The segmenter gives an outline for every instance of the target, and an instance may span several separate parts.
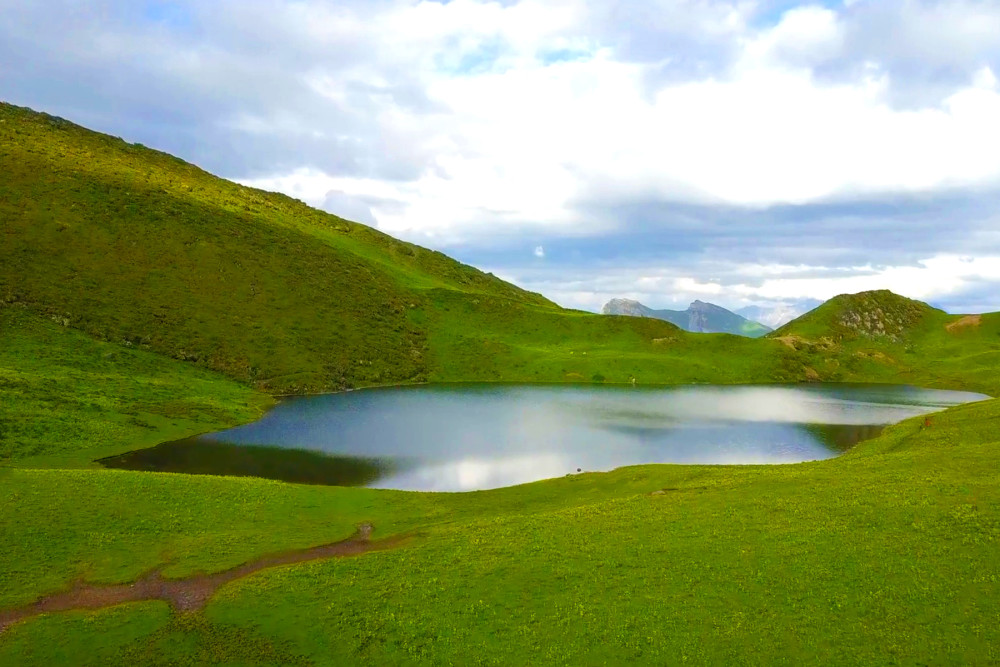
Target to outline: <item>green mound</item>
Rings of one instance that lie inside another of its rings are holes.
[[[811,336],[830,336],[837,340],[863,338],[896,342],[902,342],[916,332],[926,320],[937,321],[948,316],[944,312],[933,308],[925,303],[897,295],[886,289],[836,296],[813,310],[786,324],[771,334],[772,338],[790,335]]]

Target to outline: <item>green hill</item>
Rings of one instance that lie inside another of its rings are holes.
[[[370,228],[323,213],[285,196],[251,189],[218,178],[166,154],[83,129],[64,120],[3,104],[0,108],[0,212],[5,237],[0,249],[0,302],[24,304],[102,340],[121,342],[198,363],[270,391],[297,391],[425,379],[429,370],[427,332],[422,321],[433,304],[433,290],[488,296],[523,305],[554,307],[549,301],[440,254],[391,238]]]
[[[897,295],[886,289],[852,294],[844,294],[835,297],[779,328],[772,336],[777,337],[792,335],[811,337],[827,336],[837,340],[849,340],[861,338],[880,341],[903,342],[920,333],[923,325],[943,322],[948,318],[947,314],[924,303]]]
[[[975,387],[995,395],[999,386],[994,370],[1000,367],[1000,312],[977,315],[951,315],[920,302],[884,290],[837,296],[768,335],[767,339],[779,341],[793,351],[795,362],[809,369],[816,379],[897,382],[930,385],[937,383]]]
[[[748,381],[756,377],[799,378],[781,366],[779,347],[748,358],[744,342],[719,337],[695,340],[666,322],[600,316],[561,309],[549,301],[447,257],[316,210],[285,196],[252,189],[218,178],[169,155],[82,128],[67,121],[9,105],[0,105],[0,212],[5,242],[0,248],[0,306],[18,306],[99,339],[191,362],[271,393],[314,392],[377,384],[428,381],[603,381],[684,382],[708,376],[720,381]]]

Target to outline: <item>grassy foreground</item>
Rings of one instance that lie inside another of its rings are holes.
[[[273,399],[209,371],[130,347],[97,341],[53,321],[33,315],[25,309],[0,307],[0,465],[59,467],[89,466],[94,459],[197,433],[211,431],[252,420],[274,403]]]
[[[177,616],[162,602],[132,603],[98,611],[49,614],[15,624],[0,636],[0,665],[107,664],[459,664],[770,663],[990,663],[1000,657],[1000,400],[961,406],[935,416],[926,429],[921,419],[904,422],[835,460],[784,466],[640,466],[478,493],[432,494],[299,485],[257,480],[87,469],[37,469],[25,465],[83,465],[95,455],[251,418],[272,400],[193,365],[90,338],[22,309],[2,310],[5,444],[12,464],[0,470],[0,609],[21,605],[79,582],[128,582],[160,566],[169,577],[219,571],[269,553],[341,540],[362,520],[375,523],[377,537],[410,532],[415,537],[397,550],[263,571],[224,587],[202,612]]]
[[[0,472],[4,549],[0,556],[0,605],[23,603],[81,577],[91,581],[126,581],[159,564],[169,563],[169,576],[222,569],[267,552],[339,539],[361,520],[373,520],[380,535],[419,530],[409,545],[394,551],[264,571],[225,587],[201,614],[174,618],[163,603],[139,603],[101,611],[54,614],[23,622],[0,637],[0,664],[175,664],[189,662],[379,664],[672,663],[987,663],[1000,660],[1000,436],[1000,400],[957,407],[934,417],[931,428],[911,419],[838,459],[788,466],[643,466],[470,494],[426,494],[290,485],[267,481],[111,471],[7,470]]]

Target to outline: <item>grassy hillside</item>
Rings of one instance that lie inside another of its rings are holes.
[[[863,339],[880,341],[905,342],[934,325],[946,321],[947,314],[924,303],[897,295],[887,290],[878,290],[854,294],[844,294],[835,297],[779,328],[771,337],[798,336],[809,338],[827,337],[836,341]]]
[[[815,379],[902,382],[932,386],[964,386],[997,395],[1000,385],[996,372],[1000,365],[1000,313],[967,316],[951,315],[922,303],[883,290],[849,295],[839,295],[767,336],[771,340],[780,342],[793,352],[788,364],[808,368]]]
[[[215,177],[173,157],[81,128],[63,120],[8,105],[0,105],[0,213],[4,242],[0,246],[0,302],[24,304],[102,340],[127,343],[208,367],[259,387],[275,391],[320,390],[360,384],[422,379],[428,371],[426,332],[412,312],[427,303],[422,290],[435,288],[495,296],[523,304],[551,306],[546,300],[444,256],[388,237],[370,228],[320,212],[287,197],[243,187]]]
[[[791,381],[814,379],[900,381],[992,391],[999,385],[991,370],[999,361],[995,317],[984,317],[978,326],[947,330],[948,315],[886,293],[835,300],[756,343],[725,334],[689,334],[658,320],[599,316],[560,309],[541,297],[432,252],[305,206],[299,201],[221,180],[173,157],[22,108],[0,104],[0,213],[4,242],[0,247],[0,305],[18,305],[98,339],[194,363],[270,393],[292,393],[411,381],[628,381],[635,376],[641,383]]]
[[[243,187],[212,176],[176,158],[25,109],[2,104],[0,114],[0,166],[7,176],[0,185],[0,210],[5,242],[0,248],[0,304],[19,305],[100,340],[148,350],[215,370],[267,392],[286,393],[422,380],[487,380],[606,381],[682,382],[701,377],[722,381],[748,381],[754,378],[799,379],[802,373],[783,368],[776,359],[784,353],[778,346],[747,364],[744,344],[729,337],[689,338],[668,323],[603,317],[560,309],[537,294],[526,292],[449,258],[310,208],[284,196]],[[702,358],[699,351],[711,349],[713,359]]]

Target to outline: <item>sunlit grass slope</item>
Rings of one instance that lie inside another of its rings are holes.
[[[245,187],[215,177],[174,157],[76,126],[63,120],[9,105],[0,105],[0,218],[4,242],[0,246],[0,302],[23,303],[98,338],[145,347],[175,358],[190,360],[269,390],[330,389],[349,385],[421,379],[427,371],[425,331],[409,313],[424,302],[420,290],[432,287],[498,296],[525,304],[551,306],[546,300],[444,256],[310,208],[290,198]]]
[[[274,400],[218,374],[142,350],[94,340],[81,333],[17,307],[0,308],[0,465],[63,467],[87,465],[95,458],[138,448],[200,432],[215,430],[257,418]]]
[[[0,304],[18,304],[99,339],[145,349],[210,368],[270,393],[318,391],[376,384],[430,380],[628,381],[632,375],[646,382],[685,382],[697,377],[719,381],[748,381],[754,378],[798,379],[800,375],[776,365],[784,349],[776,345],[747,364],[744,343],[727,336],[689,338],[668,322],[606,317],[564,310],[542,298],[449,258],[311,208],[285,196],[247,188],[213,176],[171,156],[81,128],[61,119],[3,104],[0,113],[0,164],[6,176],[0,184],[0,210],[5,242],[0,249]],[[700,358],[708,350],[715,359]]]
[[[993,400],[936,414],[930,427],[911,419],[838,459],[790,466],[640,466],[479,493],[427,494],[289,485],[266,481],[109,471],[40,471],[13,469],[0,472],[5,510],[0,519],[7,548],[0,553],[0,605],[21,603],[83,577],[93,581],[127,581],[162,563],[171,576],[222,569],[267,552],[339,539],[359,521],[374,521],[381,536],[414,529],[420,534],[399,550],[265,571],[223,588],[203,613],[174,618],[163,603],[136,604],[99,612],[54,614],[22,622],[0,637],[0,664],[87,664],[168,664],[193,660],[317,664],[585,664],[622,662],[720,664],[990,663],[1000,659],[1000,401]]]

